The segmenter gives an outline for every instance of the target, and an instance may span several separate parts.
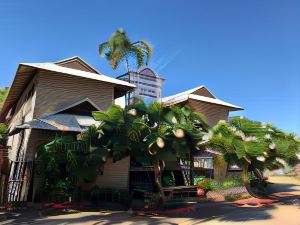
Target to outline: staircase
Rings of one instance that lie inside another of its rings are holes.
[[[8,164],[8,152],[7,148],[4,148],[4,146],[0,146],[0,205],[3,205],[5,200],[5,195],[7,183],[7,178],[8,170],[7,172]]]
[[[19,142],[17,150],[16,160],[15,161],[11,161],[9,167],[8,192],[8,202],[25,202],[27,199],[30,183],[30,182],[32,175],[32,169],[33,165],[32,161],[27,161],[26,158],[26,152],[25,139],[26,131],[24,130],[20,132],[19,137]]]
[[[187,186],[191,185],[190,176],[190,162],[186,160],[182,159],[180,159],[180,165],[184,180],[185,186]]]

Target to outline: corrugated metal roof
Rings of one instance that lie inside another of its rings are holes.
[[[215,104],[220,105],[226,106],[232,108],[238,109],[242,109],[241,107],[228,103],[219,99],[216,99],[203,96],[192,94],[190,94],[189,97],[190,98],[192,99],[201,101]]]
[[[67,74],[80,77],[111,83],[125,86],[134,88],[136,86],[134,85],[124,81],[109,77],[102,74],[98,74],[70,68],[66,67],[60,66],[54,63],[23,63],[19,64],[22,65],[36,68],[55,72]]]
[[[193,93],[194,92],[199,89],[203,88],[204,86],[202,85],[197,87],[196,87],[183,92],[181,92],[177,94],[162,98],[163,103],[164,102],[168,102],[169,100],[176,99],[187,99],[189,94]]]
[[[242,108],[238,106],[228,103],[217,98],[209,91],[215,98],[212,98],[204,96],[193,94],[194,92],[202,88],[204,88],[207,90],[209,90],[202,85],[197,87],[180,93],[170,96],[166,97],[162,99],[163,104],[164,104],[168,106],[176,104],[187,101],[189,99],[191,99],[203,102],[220,105],[223,106],[228,107],[235,110],[242,110]]]
[[[89,126],[94,125],[99,126],[101,122],[94,120],[94,118],[90,116],[82,116],[70,114],[53,114],[55,115],[50,115],[39,119],[39,120],[52,126],[56,128],[61,131],[66,131],[81,132],[87,129]]]
[[[109,77],[102,74],[95,73],[69,68],[55,64],[60,62],[47,62],[45,63],[23,63],[19,64],[14,80],[12,84],[8,95],[6,99],[0,112],[0,121],[4,121],[7,114],[10,108],[17,102],[29,81],[35,77],[35,73],[38,69],[43,70],[55,72],[84,78],[89,79],[115,84],[115,97],[120,93],[122,94],[134,88],[136,86],[127,82]],[[86,62],[78,57],[75,57],[86,63],[88,65]]]
[[[9,135],[13,135],[17,133],[21,130],[24,129],[38,129],[55,131],[74,132],[82,132],[88,129],[89,126],[94,125],[98,126],[102,123],[98,121],[95,121],[93,117],[89,116],[84,116],[69,114],[53,114],[55,115],[51,115],[41,118],[39,118],[30,122],[20,125],[16,126],[11,130]]]

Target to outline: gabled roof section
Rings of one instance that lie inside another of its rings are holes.
[[[52,115],[65,113],[69,114],[80,115],[89,115],[91,116],[93,111],[99,111],[101,110],[99,106],[96,105],[93,101],[88,98],[86,98],[66,106],[54,112],[44,115],[40,116],[40,118],[48,117],[48,116]]]
[[[85,131],[89,126],[94,125],[99,126],[101,122],[94,119],[91,112],[100,110],[100,108],[88,98],[86,98],[67,106],[49,114],[45,114],[34,120],[24,124],[15,126],[11,131],[9,135],[13,135],[19,132],[23,129],[36,129],[56,131],[81,132]]]
[[[213,95],[212,92],[211,92],[204,86],[199,86],[201,87],[197,89],[190,94],[193,94],[203,96],[216,99],[216,96]]]
[[[7,114],[11,108],[15,105],[30,81],[33,79],[38,71],[48,71],[58,73],[65,75],[73,76],[98,81],[110,83],[114,85],[114,97],[117,98],[122,96],[128,91],[132,90],[136,86],[130,83],[101,74],[98,72],[89,72],[60,65],[70,61],[80,62],[81,65],[84,64],[91,68],[93,68],[78,57],[72,57],[74,58],[64,60],[57,62],[35,63],[20,63],[19,65],[8,95],[6,99],[0,112],[0,121],[4,122]]]
[[[54,63],[21,63],[20,66],[23,67],[29,67],[29,68],[45,70],[59,73],[66,74],[79,77],[95,80],[111,83],[113,84],[125,86],[130,88],[134,88],[136,86],[127,82],[110,77],[102,74],[98,74],[79,70],[61,66]]]
[[[228,103],[217,98],[204,86],[203,85],[192,89],[167,97],[163,98],[162,101],[164,105],[169,106],[177,104],[186,102],[190,99],[207,103],[219,105],[230,108],[230,111],[242,110],[242,108],[238,106]]]
[[[79,57],[77,56],[73,56],[75,57],[68,58],[54,63],[60,66],[66,67],[68,68],[80,70],[84,71],[89,72],[100,74],[102,74],[93,67],[85,61]]]

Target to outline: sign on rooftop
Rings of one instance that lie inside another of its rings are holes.
[[[138,99],[145,101],[148,101],[146,100],[161,102],[162,96],[162,86],[164,79],[158,76],[158,74],[154,72],[151,68],[147,67],[135,72],[131,72],[118,77],[118,79],[126,81],[135,85],[137,87],[130,93],[129,97],[129,101],[127,102],[131,103]]]

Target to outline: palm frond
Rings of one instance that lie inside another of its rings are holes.
[[[153,53],[152,46],[145,40],[142,40],[138,41],[138,42],[143,50],[146,56],[145,59],[146,57],[146,65],[148,65]]]
[[[110,46],[108,42],[105,42],[99,45],[99,47],[98,52],[99,50],[99,54],[101,57],[105,57],[106,56],[106,52],[105,51],[111,48],[110,47]]]
[[[144,53],[142,49],[143,48],[141,48],[137,46],[131,46],[129,50],[128,51],[128,55],[133,56],[136,58],[136,64],[137,68],[139,68],[144,65]]]

